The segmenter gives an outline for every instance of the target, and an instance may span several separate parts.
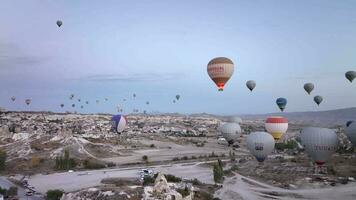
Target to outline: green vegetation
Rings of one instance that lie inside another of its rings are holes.
[[[2,150],[0,150],[0,171],[1,171],[5,170],[6,164],[7,155],[6,151]]]
[[[218,160],[218,163],[215,163],[213,167],[213,171],[214,181],[216,183],[222,183],[224,179],[224,173],[223,169],[222,162]]]
[[[46,199],[49,200],[60,200],[61,196],[62,198],[63,192],[64,191],[58,190],[48,190],[46,194]]]
[[[177,192],[181,194],[183,198],[189,195],[190,193],[190,192],[187,186],[183,189],[177,189]]]
[[[64,156],[60,156],[56,158],[55,164],[55,168],[59,170],[67,170],[75,168],[77,164],[76,163],[74,159],[69,157],[69,151],[65,149]]]
[[[156,145],[152,144],[151,143],[150,148],[155,148],[155,146]]]
[[[148,156],[147,155],[143,155],[142,158],[143,161],[148,162]]]
[[[100,162],[88,159],[87,159],[85,160],[84,160],[83,164],[84,168],[89,169],[101,169],[106,167],[104,163],[100,163]]]
[[[183,180],[179,177],[177,177],[173,175],[169,174],[166,174],[164,175],[166,179],[168,182],[172,182],[177,183],[182,181]]]
[[[298,146],[296,141],[292,140],[288,141],[284,143],[277,143],[275,144],[275,148],[278,150],[290,149],[294,149],[298,147],[296,146]]]
[[[143,185],[146,186],[154,183],[155,181],[155,177],[148,176],[144,176],[143,181]]]

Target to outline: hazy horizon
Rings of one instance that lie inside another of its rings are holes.
[[[355,107],[356,89],[355,83],[350,84],[344,77],[345,71],[356,70],[355,50],[356,42],[356,1],[350,1],[246,1],[181,1],[177,2],[157,1],[102,1],[92,2],[82,1],[5,0],[0,2],[1,11],[0,16],[0,106],[10,110],[48,110],[57,112],[72,111],[71,104],[75,102],[77,112],[90,113],[115,113],[117,104],[123,108],[125,113],[130,113],[134,108],[150,112],[205,113],[225,115],[234,114],[260,114],[280,112],[275,103],[276,98],[283,97],[288,99],[286,112],[316,111]],[[218,92],[216,87],[206,72],[206,65],[213,57],[226,56],[235,62],[235,73],[227,84],[224,92]],[[302,86],[307,82],[314,82],[315,88],[311,95],[307,95]],[[245,86],[246,80],[254,79],[258,83],[252,94]],[[320,95],[325,98],[319,108],[313,101],[314,95]],[[180,94],[181,98],[176,104],[172,102],[176,94]],[[23,101],[31,97],[32,103],[27,107]],[[63,21],[62,27],[58,28],[56,24],[57,19]],[[69,97],[73,92],[75,101],[70,101]],[[15,103],[10,100],[11,96],[17,96]],[[65,109],[59,108],[61,103],[65,103]],[[84,105],[85,109],[79,109],[80,105]],[[136,99],[132,97],[133,93],[137,94]],[[84,104],[86,100],[90,101],[89,105]],[[104,97],[110,100],[104,103]],[[81,104],[76,100],[81,97]],[[99,98],[100,104],[94,103]]]

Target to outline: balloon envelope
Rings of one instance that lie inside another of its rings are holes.
[[[345,73],[345,77],[351,82],[353,81],[356,76],[356,71],[349,71]]]
[[[319,106],[322,101],[323,101],[323,97],[318,95],[314,97],[314,99],[315,103]]]
[[[31,102],[31,99],[26,99],[25,102],[28,106]]]
[[[311,127],[307,127],[302,129],[301,134],[301,142],[303,146],[304,144],[305,149],[308,154],[317,165],[322,165],[329,160],[333,153],[337,150],[338,146],[338,139],[336,134],[333,130],[325,128]]]
[[[255,89],[256,83],[256,82],[252,80],[250,80],[246,82],[246,84],[247,88],[251,91],[253,91],[254,87]]]
[[[125,128],[127,124],[127,120],[126,120],[125,116],[121,115],[114,115],[111,120],[112,125],[112,129],[116,132],[120,134]]]
[[[239,124],[242,123],[242,119],[239,117],[235,116],[231,116],[227,118],[226,122],[235,123]]]
[[[276,103],[280,110],[283,112],[287,104],[287,99],[280,97],[282,98],[278,98],[276,101]]]
[[[237,141],[237,140],[241,135],[241,127],[236,123],[225,123],[221,125],[220,126],[218,129],[229,144],[230,145]]]
[[[251,153],[257,160],[257,161],[262,162],[266,159],[269,154],[271,154],[274,149],[275,142],[273,137],[269,134],[265,132],[252,132],[246,137],[247,148]]]
[[[304,83],[304,89],[309,95],[311,93],[314,88],[314,84],[310,83],[306,83],[305,85]]]
[[[224,87],[227,82],[231,77],[234,71],[234,63],[228,58],[222,57],[218,57],[216,58],[215,58],[210,61],[207,66],[207,70],[208,74],[217,86],[219,90],[219,91],[223,91]]]
[[[16,99],[16,97],[14,96],[10,98],[12,99],[10,100],[15,101]]]
[[[345,130],[345,133],[353,145],[356,146],[356,123],[354,121],[351,121],[347,122]]]
[[[63,23],[61,22],[63,21],[58,20],[56,23],[58,27],[61,27]]]
[[[176,99],[179,100],[180,99],[180,95],[176,95]]]
[[[279,116],[273,116],[267,118],[265,124],[265,128],[267,131],[267,132],[271,134],[275,140],[279,140],[281,138],[283,134],[287,132],[288,126],[288,121],[286,118]]]

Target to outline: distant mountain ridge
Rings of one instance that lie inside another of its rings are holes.
[[[330,127],[338,125],[345,125],[347,121],[356,120],[356,106],[351,108],[347,108],[331,110],[323,111],[298,112],[272,113],[265,114],[249,115],[239,115],[244,119],[250,120],[265,119],[269,116],[282,116],[288,118],[289,121],[296,124],[310,125],[321,126],[325,126]]]

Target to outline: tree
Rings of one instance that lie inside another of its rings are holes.
[[[63,192],[64,191],[58,190],[48,190],[46,194],[46,199],[49,200],[60,200],[61,196],[62,198]]]
[[[6,170],[5,169],[6,165],[5,161],[6,162],[7,155],[6,151],[2,150],[0,150],[0,171]]]
[[[229,157],[232,163],[233,162],[236,160],[235,155],[235,153],[230,150],[229,153]]]
[[[12,186],[8,189],[7,194],[9,196],[17,196],[18,192],[18,188],[14,186]]]
[[[31,159],[31,166],[34,167],[38,167],[40,163],[41,159],[39,157],[35,156],[34,155]]]
[[[148,157],[149,156],[145,155],[143,157],[142,155],[142,160],[146,162],[148,162]]]
[[[223,171],[221,167],[218,164],[214,164],[213,170],[214,180],[215,183],[222,183],[223,179]]]

